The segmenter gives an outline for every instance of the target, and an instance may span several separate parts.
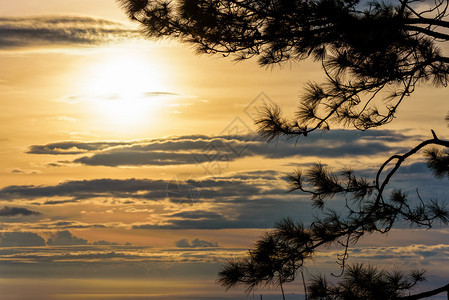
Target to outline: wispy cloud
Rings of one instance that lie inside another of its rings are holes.
[[[196,238],[190,242],[186,239],[183,239],[176,241],[175,246],[181,248],[201,248],[214,247],[218,247],[218,243],[204,240],[200,240],[199,238]]]
[[[177,248],[159,248],[149,246],[115,245],[97,245],[93,244],[81,245],[54,245],[46,248],[43,238],[34,233],[28,232],[2,233],[2,237],[13,236],[17,239],[6,246],[0,243],[0,264],[3,270],[12,262],[16,264],[21,263],[37,265],[42,267],[57,264],[70,263],[67,268],[76,272],[72,274],[88,276],[88,272],[92,272],[92,268],[82,268],[84,263],[94,263],[97,269],[96,274],[100,273],[104,275],[111,271],[111,267],[116,270],[140,272],[139,264],[152,265],[157,270],[178,264],[199,264],[203,265],[220,263],[229,258],[246,255],[247,249],[216,247],[216,243],[195,239],[191,242],[185,239],[179,240]],[[349,248],[350,260],[346,263],[360,262],[369,263],[388,270],[395,266],[403,268],[403,261],[411,262],[407,268],[426,268],[430,274],[449,274],[447,266],[449,250],[449,245],[445,244],[425,245],[419,243],[400,247],[396,246],[362,247]],[[339,268],[335,261],[336,251],[324,249],[317,253],[317,259],[311,269],[320,267],[320,271],[328,270],[333,271]],[[124,274],[113,273],[108,275],[119,277]],[[38,268],[39,271],[46,272],[45,268]],[[25,248],[31,245],[38,248]],[[32,239],[24,243],[25,238]],[[86,272],[77,273],[82,269]],[[323,270],[322,265],[327,265]],[[22,242],[16,242],[21,238]]]
[[[0,217],[12,217],[22,215],[22,216],[39,215],[40,213],[38,212],[29,210],[29,209],[17,207],[12,207],[6,206],[0,209]]]
[[[51,237],[47,240],[47,245],[87,245],[88,241],[86,239],[80,238],[73,236],[71,232],[67,230],[63,231],[60,231],[53,233]]]
[[[71,201],[99,197],[122,197],[127,198],[136,196],[136,194],[142,191],[152,192],[155,196],[159,192],[166,191],[166,182],[160,180],[138,179],[128,179],[124,180],[116,179],[97,179],[91,180],[68,181],[53,185],[42,186],[26,185],[19,186],[15,185],[6,187],[0,190],[0,196],[3,200],[16,198],[33,199],[45,197],[70,197]]]
[[[169,182],[157,179],[119,179],[101,178],[103,179],[81,180],[72,180],[59,183],[55,185],[11,185],[0,189],[0,199],[4,200],[25,199],[35,199],[44,198],[46,201],[40,204],[59,204],[50,202],[52,200],[59,201],[57,200],[73,202],[86,199],[101,198],[110,198],[137,199],[156,201],[163,200],[168,198],[167,190]],[[254,171],[252,172],[236,173],[235,176],[225,176],[213,178],[197,179],[190,179],[187,181],[201,187],[201,199],[205,201],[208,200],[216,202],[226,201],[237,198],[260,195],[275,195],[280,193],[284,194],[285,190],[281,185],[286,183],[283,178],[284,174],[274,171]]]
[[[66,155],[81,154],[95,151],[99,151],[119,146],[127,145],[127,143],[117,142],[95,142],[91,143],[71,141],[65,141],[61,142],[52,143],[45,145],[32,145],[26,153],[33,154],[41,154],[62,155]]]
[[[363,133],[347,130],[335,130],[332,135],[315,135],[309,138],[298,141],[279,141],[275,143],[267,144],[254,135],[216,136],[192,135],[189,136],[170,137],[144,141],[136,141],[116,143],[100,142],[93,142],[89,143],[69,141],[39,145],[32,145],[27,153],[34,154],[50,154],[54,155],[67,154],[91,154],[74,159],[73,162],[86,165],[115,167],[120,166],[136,166],[149,165],[158,166],[196,164],[205,162],[222,161],[231,161],[243,158],[258,156],[270,159],[277,159],[299,157],[319,157],[324,158],[353,157],[371,155],[383,155],[403,148],[398,143],[409,138],[396,132],[384,131],[371,131]]]
[[[7,18],[0,18],[0,49],[9,49],[29,47],[54,46],[68,46],[95,45],[139,37],[137,30],[121,23],[103,19],[98,19],[89,17],[65,16],[37,16],[39,17]]]
[[[119,261],[124,264],[135,262],[146,263],[214,263],[222,261],[227,258],[243,253],[244,249],[222,249],[215,247],[187,247],[182,249],[178,248],[154,248],[150,246],[114,245],[98,245],[91,244],[87,245],[63,245],[30,249],[25,248],[5,249],[0,249],[0,264],[3,262],[26,262],[43,263],[52,262],[56,263],[65,262],[79,263],[88,262],[95,262],[112,263],[116,265]]]
[[[75,230],[84,229],[112,228],[124,228],[128,227],[124,224],[116,223],[87,223],[78,221],[66,220],[62,219],[58,220],[51,220],[46,219],[36,222],[10,222],[2,224],[3,230],[14,231],[42,231],[42,230],[55,232],[56,231],[63,231],[75,229]]]
[[[449,261],[449,244],[444,244],[424,245],[422,244],[411,244],[413,245],[399,246],[393,246],[363,247],[349,248],[349,254],[352,258],[352,260],[363,262],[368,262],[376,264],[380,261],[383,261],[388,264],[388,261],[411,261],[416,263],[420,263],[424,265],[428,264],[427,260],[431,257],[434,260],[441,262],[445,262]],[[337,252],[331,251],[329,252],[324,252],[320,255],[332,257]]]
[[[67,230],[60,231],[56,231],[52,232],[46,241],[42,236],[37,233],[29,231],[9,231],[0,233],[0,247],[28,247],[51,246],[80,246],[93,245],[100,246],[117,245],[117,244],[102,240],[93,243],[89,243],[88,240],[75,236],[71,232]]]
[[[79,202],[97,206],[103,211],[113,207],[115,213],[110,215],[108,222],[99,222],[95,220],[85,223],[68,220],[43,220],[30,224],[8,223],[9,228],[14,229],[22,227],[31,230],[56,230],[99,228],[130,228],[138,230],[157,229],[213,229],[236,228],[269,228],[282,218],[289,216],[308,224],[314,220],[311,211],[311,203],[308,195],[297,193],[286,193],[288,186],[285,180],[285,174],[278,171],[262,170],[258,171],[235,173],[199,179],[190,179],[185,183],[199,188],[200,192],[195,200],[172,198],[170,192],[172,187],[168,181],[156,179],[112,179],[108,178],[85,180],[72,180],[52,185],[11,185],[0,189],[0,200],[20,202],[24,205],[39,205],[43,214],[53,206],[71,204]],[[421,197],[434,197],[445,194],[446,187],[445,182],[440,182],[423,175],[426,170],[411,165],[392,182],[392,187],[400,187],[404,184],[404,191],[410,191],[410,201],[418,201],[415,190],[418,186]],[[344,206],[345,198],[330,199],[332,208],[340,205]],[[127,215],[129,221],[123,223],[122,215]],[[139,220],[131,216],[138,216]]]
[[[62,102],[72,104],[81,103],[83,102],[90,103],[94,100],[107,101],[114,101],[119,99],[124,96],[118,93],[111,92],[106,93],[88,94],[79,93],[81,94],[73,94],[64,96],[55,100],[57,102]],[[143,101],[174,99],[172,98],[183,99],[187,99],[191,102],[177,104],[178,106],[183,106],[193,105],[192,99],[202,102],[206,100],[199,100],[194,96],[180,94],[176,93],[160,91],[153,91],[149,92],[145,92],[137,93],[133,96]],[[169,104],[172,106],[175,104]]]
[[[70,220],[50,221],[43,220],[30,224],[8,224],[9,228],[25,228],[37,230],[69,229],[74,228],[80,229],[102,227],[116,227],[140,229],[192,229],[199,228],[208,229],[231,228],[269,228],[280,218],[288,214],[293,210],[302,213],[309,204],[305,201],[300,201],[302,196],[286,195],[281,173],[270,171],[255,171],[247,173],[241,173],[226,177],[206,179],[202,181],[191,181],[201,187],[201,196],[196,201],[193,207],[187,204],[171,199],[168,194],[168,183],[162,180],[140,179],[106,179],[67,181],[54,185],[36,186],[32,185],[14,186],[7,186],[0,190],[0,198],[4,201],[20,201],[31,205],[39,204],[43,211],[54,205],[62,205],[85,201],[105,207],[113,204],[117,214],[140,214],[147,213],[147,217],[138,222],[120,223],[119,218],[115,223],[81,223]],[[142,212],[128,209],[137,205],[147,209],[152,208],[157,209],[158,213],[153,215],[151,211],[146,210]],[[114,222],[114,214],[109,219]],[[96,198],[102,200],[93,202]],[[272,212],[267,216],[266,211]]]

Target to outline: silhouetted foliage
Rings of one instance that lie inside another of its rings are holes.
[[[434,148],[427,149],[425,153],[427,157],[427,166],[432,169],[435,176],[441,178],[445,176],[449,176],[449,172],[448,168],[449,162],[449,149],[447,148],[438,148],[434,147]]]
[[[449,41],[448,0],[437,0],[432,3],[415,0],[378,1],[368,2],[356,0],[176,0],[118,0],[131,18],[140,23],[145,34],[153,38],[170,37],[191,44],[201,53],[232,55],[237,61],[257,57],[261,66],[311,58],[321,64],[326,78],[324,83],[308,82],[293,120],[286,119],[278,106],[266,107],[256,122],[260,135],[268,141],[279,136],[294,138],[307,135],[314,130],[329,130],[332,124],[363,130],[384,125],[392,121],[404,99],[412,94],[418,84],[425,83],[446,87],[449,80],[449,59],[440,48],[441,43]],[[343,278],[337,285],[331,285],[322,277],[315,277],[310,284],[311,297],[315,299],[398,299],[423,279],[421,271],[408,273],[378,271],[370,266],[356,265],[345,268],[348,247],[366,234],[389,232],[398,220],[406,221],[413,227],[431,228],[436,220],[445,225],[449,224],[449,212],[445,204],[435,199],[423,200],[418,193],[419,203],[412,204],[404,191],[389,186],[391,179],[406,159],[423,149],[428,166],[436,177],[449,177],[449,141],[442,140],[432,131],[433,138],[424,141],[402,155],[393,155],[380,166],[375,178],[370,179],[358,176],[353,170],[347,169],[334,173],[323,164],[315,164],[306,171],[298,170],[289,175],[291,190],[310,194],[314,205],[322,213],[309,226],[285,218],[257,241],[246,257],[229,260],[220,270],[218,282],[228,288],[242,285],[250,291],[259,286],[270,285],[282,287],[283,283],[294,281],[306,260],[313,258],[318,248],[328,245],[340,245],[343,249],[338,258]],[[326,201],[335,197],[346,198],[346,206],[340,211],[326,208]]]
[[[340,281],[336,284],[329,283],[325,277],[321,275],[313,277],[308,287],[309,293],[309,299],[314,300],[355,300],[378,299],[388,300],[399,299],[408,295],[409,291],[419,283],[425,280],[424,271],[420,270],[415,270],[408,273],[404,273],[400,271],[394,271],[388,272],[384,271],[380,271],[373,267],[361,264],[357,264],[346,268]]]
[[[421,82],[429,82],[437,86],[448,86],[449,59],[440,49],[441,42],[449,41],[447,14],[448,0],[438,0],[433,3],[415,0],[380,1],[364,2],[357,0],[183,0],[173,1],[119,0],[130,18],[140,23],[146,35],[153,38],[175,38],[192,45],[201,53],[231,55],[238,60],[256,57],[262,66],[309,58],[320,62],[327,77],[326,83],[318,84],[310,81],[301,100],[294,120],[288,121],[282,119],[280,108],[271,108],[259,119],[260,131],[269,139],[278,135],[305,134],[317,129],[327,130],[333,122],[363,130],[383,125],[392,121],[401,102],[414,91],[416,85]],[[376,96],[381,96],[384,102],[375,101]]]
[[[436,220],[443,225],[449,225],[449,211],[445,203],[434,199],[425,201],[419,197],[420,202],[412,204],[404,191],[388,187],[390,180],[405,160],[427,146],[432,145],[449,148],[449,141],[440,140],[433,132],[434,138],[421,143],[406,153],[390,157],[379,169],[375,178],[371,180],[356,175],[354,171],[347,168],[335,173],[322,164],[315,164],[305,171],[297,170],[288,176],[292,191],[299,191],[310,194],[314,207],[321,212],[310,225],[306,226],[287,218],[276,224],[275,229],[267,233],[255,245],[245,258],[228,261],[220,271],[218,282],[228,288],[240,285],[244,286],[250,291],[257,287],[272,284],[278,286],[294,280],[308,259],[312,259],[319,248],[332,245],[342,247],[342,253],[338,254],[337,261],[340,265],[342,274],[350,275],[354,270],[359,269],[370,273],[374,272],[372,268],[358,266],[345,271],[345,264],[348,258],[348,247],[365,235],[373,233],[387,233],[393,228],[394,224],[401,220],[409,223],[411,227],[424,228],[432,228]],[[447,152],[434,148],[426,150],[427,164],[437,175],[449,172],[448,156]],[[328,209],[325,204],[327,200],[338,196],[347,200],[343,210]],[[380,297],[366,298],[362,296],[353,298],[337,294],[329,294],[327,299],[394,299]],[[393,295],[400,295],[409,288],[400,288]],[[319,277],[315,277],[313,287],[316,291]],[[331,288],[336,293],[342,286]],[[372,290],[373,293],[388,292]],[[390,274],[380,270],[380,274]],[[346,284],[344,279],[339,285]],[[366,289],[375,285],[366,285]]]

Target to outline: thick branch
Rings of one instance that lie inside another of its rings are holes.
[[[433,25],[442,27],[449,28],[449,22],[437,19],[422,18],[419,18],[415,19],[406,19],[405,24],[418,24]]]
[[[408,30],[417,32],[422,33],[429,36],[439,39],[446,40],[444,41],[449,41],[449,35],[447,34],[442,33],[434,31],[429,29],[416,26],[407,25],[403,27]]]
[[[446,291],[448,294],[448,300],[449,298],[449,284],[448,284],[444,286],[433,290],[417,294],[409,296],[403,297],[398,298],[398,299],[409,300],[413,300],[424,299],[422,298],[433,296],[442,293]]]
[[[406,159],[417,152],[424,147],[431,144],[449,147],[449,141],[441,140],[433,133],[434,138],[424,141],[412,149],[408,152],[402,155],[395,155],[390,157],[380,168],[376,176],[376,185],[378,189],[380,194],[381,194],[391,178],[405,160]],[[392,170],[388,173],[381,185],[380,183],[380,177],[383,171],[388,164],[395,159],[397,159],[396,163]]]

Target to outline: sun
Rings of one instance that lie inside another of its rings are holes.
[[[88,108],[97,121],[101,123],[106,127],[116,130],[128,130],[148,125],[159,114],[164,102],[164,97],[168,88],[162,66],[134,53],[135,54],[126,54],[116,55],[95,63],[89,69],[84,88],[84,92],[88,101]]]

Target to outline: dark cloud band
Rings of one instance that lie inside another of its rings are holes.
[[[279,141],[275,144],[267,144],[254,135],[216,136],[209,136],[197,135],[165,138],[143,141],[136,141],[116,143],[100,142],[79,142],[69,141],[31,146],[28,153],[33,154],[50,154],[54,155],[67,154],[86,154],[75,159],[71,162],[93,166],[107,166],[111,167],[124,166],[137,166],[146,165],[161,166],[195,164],[232,161],[238,159],[259,156],[271,159],[277,159],[299,157],[312,157],[333,158],[349,156],[384,155],[402,148],[394,144],[408,138],[396,132],[384,131],[371,131],[362,133],[357,131],[343,130],[335,130],[332,135],[318,134],[299,141]]]
[[[94,45],[133,38],[139,38],[137,30],[128,27],[121,23],[106,20],[87,17],[76,17],[72,16],[62,17],[40,16],[42,17],[14,18],[0,18],[0,49],[10,49],[27,47],[52,46],[60,45],[65,46]]]
[[[11,217],[18,216],[23,215],[21,216],[39,215],[40,213],[38,212],[29,210],[25,208],[13,207],[6,206],[0,209],[0,217]]]

